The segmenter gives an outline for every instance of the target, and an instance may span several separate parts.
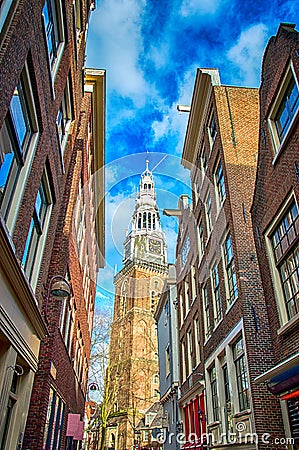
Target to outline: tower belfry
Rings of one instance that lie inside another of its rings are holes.
[[[113,402],[113,408],[108,439],[113,435],[115,450],[134,448],[135,428],[144,412],[155,402],[159,400],[158,348],[156,324],[153,316],[160,296],[167,273],[166,250],[165,236],[161,228],[159,212],[156,200],[155,185],[153,175],[149,168],[149,161],[146,159],[146,167],[141,177],[130,228],[124,242],[124,250],[123,267],[114,277],[115,290],[114,311],[109,350],[110,397]]]
[[[127,236],[124,243],[124,260],[123,260],[125,267],[130,261],[139,260],[149,263],[166,264],[166,251],[165,236],[161,229],[160,218],[158,208],[156,201],[156,195],[154,181],[152,173],[149,169],[149,161],[146,159],[146,169],[142,174],[139,189],[135,203],[135,207],[132,219],[132,228],[130,232]]]

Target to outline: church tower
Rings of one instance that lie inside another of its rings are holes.
[[[135,428],[144,412],[155,402],[159,400],[158,349],[156,324],[153,316],[167,275],[166,248],[165,237],[161,227],[153,176],[146,160],[146,169],[142,174],[132,219],[131,228],[125,239],[124,250],[123,268],[114,277],[115,291],[114,314],[111,332],[109,355],[108,379],[109,401],[113,403],[113,410],[110,414],[108,438],[108,446],[115,447],[115,450],[132,449],[137,439]]]

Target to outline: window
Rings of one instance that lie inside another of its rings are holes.
[[[18,370],[14,370],[13,366],[6,368],[9,369],[5,375],[6,378],[10,379],[5,381],[10,384],[10,386],[8,394],[8,398],[5,409],[3,408],[4,417],[3,417],[1,433],[0,434],[0,449],[5,448],[8,442],[10,432],[11,432],[10,428],[12,427],[14,420],[14,416],[19,395],[19,381]]]
[[[206,198],[205,204],[206,218],[207,230],[207,234],[208,236],[211,232],[212,228],[212,220],[211,197],[209,193]]]
[[[182,293],[180,291],[179,296],[179,302],[180,320],[180,326],[182,326],[184,318],[186,314],[186,307],[185,302],[184,302]]]
[[[6,21],[6,20],[10,14],[10,10],[14,2],[12,1],[14,0],[1,0],[0,3],[0,32],[1,32]]]
[[[294,246],[294,243],[299,234],[299,219],[298,208],[294,200],[293,200],[276,227],[271,236],[271,243],[275,261],[276,268],[279,273],[282,290],[283,298],[287,315],[287,319],[289,320],[297,314],[299,313],[299,244]]]
[[[206,152],[205,148],[203,148],[200,159],[202,175],[203,178],[204,176],[205,172],[206,174],[207,166],[207,159]]]
[[[70,126],[72,119],[71,101],[70,90],[70,86],[69,79],[67,79],[67,83],[64,91],[62,99],[57,116],[57,124],[59,139],[60,144],[62,152],[63,153],[66,143]]]
[[[185,266],[189,252],[190,248],[190,238],[191,237],[187,236],[184,242],[182,249],[181,255],[182,261],[182,265]]]
[[[232,430],[232,423],[231,404],[230,385],[229,381],[229,377],[228,368],[227,364],[224,364],[222,368],[222,372],[224,388],[224,398],[225,404],[224,408],[225,418],[225,427],[226,435],[228,438],[228,432]]]
[[[293,77],[292,77],[290,81],[276,116],[275,117],[275,123],[280,142],[282,141],[298,108],[299,102],[299,98],[298,87]]]
[[[217,386],[216,373],[216,369],[214,365],[209,371],[209,375],[211,392],[212,409],[213,419],[212,419],[214,422],[219,420],[219,410],[218,401]]]
[[[170,349],[168,344],[165,350],[165,364],[166,378],[170,373]]]
[[[189,311],[191,306],[191,295],[189,287],[189,283],[187,279],[185,279],[184,282],[185,299],[185,303],[187,306],[187,311]]]
[[[209,137],[210,143],[210,148],[212,149],[214,142],[216,138],[217,133],[216,126],[216,122],[215,117],[213,114],[212,116],[209,123],[208,130]]]
[[[191,302],[193,303],[196,299],[197,295],[196,291],[196,287],[195,270],[195,266],[192,265],[191,268]]]
[[[45,427],[44,434],[44,439],[43,448],[47,450],[53,450],[61,447],[62,432],[65,410],[65,405],[63,401],[59,395],[50,387],[50,393],[49,397],[48,408]]]
[[[197,316],[194,320],[193,324],[194,328],[195,349],[195,358],[196,366],[200,361],[200,343],[199,339],[200,339],[199,320]]]
[[[292,122],[298,111],[299,107],[299,96],[298,85],[294,77],[291,67],[289,69],[282,84],[275,103],[272,109],[269,119],[270,129],[271,129],[276,154],[279,151],[280,145],[283,141],[289,130]]]
[[[203,225],[202,220],[201,220],[198,226],[198,231],[199,249],[199,260],[200,260],[204,253],[205,248],[204,245],[203,227]]]
[[[164,326],[166,326],[168,322],[169,312],[169,300],[167,300],[165,304],[164,311]]]
[[[218,265],[216,264],[215,264],[212,270],[212,280],[214,307],[214,321],[216,326],[220,321],[222,317],[222,304],[220,290],[220,286],[218,269]]]
[[[1,212],[10,231],[13,227],[21,198],[20,191],[24,189],[25,181],[29,171],[38,135],[38,129],[28,68],[26,63],[21,75],[19,82],[15,88],[11,102],[0,132],[0,200]]]
[[[219,161],[215,174],[216,191],[217,193],[218,203],[220,207],[225,198],[226,194],[225,187],[223,170],[221,161]]]
[[[210,310],[210,306],[208,290],[207,284],[206,283],[202,289],[203,308],[204,316],[205,340],[206,339],[207,340],[211,335],[211,327]]]
[[[193,356],[193,341],[192,332],[190,328],[187,332],[187,342],[188,360],[188,374],[189,376],[192,372],[193,366],[193,360],[192,362]]]
[[[43,10],[43,13],[45,28],[47,43],[50,65],[52,73],[57,71],[59,60],[62,54],[64,46],[64,30],[62,8],[60,0],[46,0]]]
[[[73,297],[72,298],[68,298],[63,301],[61,314],[60,319],[60,331],[66,347],[70,355],[71,351],[71,347],[72,341],[75,316],[76,306]],[[70,279],[68,275],[67,274],[66,279],[68,282]]]
[[[227,300],[229,305],[238,297],[238,292],[236,275],[234,261],[234,257],[232,245],[232,239],[230,233],[229,233],[225,241],[224,246],[224,258],[226,275],[227,289],[227,296],[228,296]]]
[[[243,339],[241,335],[233,345],[233,355],[236,373],[237,383],[239,402],[240,412],[249,408],[249,388],[248,383],[246,366],[244,348]]]
[[[31,220],[24,251],[22,260],[22,264],[29,280],[34,287],[36,286],[40,264],[47,233],[50,218],[52,199],[47,172],[44,172],[37,195]]]
[[[186,365],[185,348],[185,342],[182,342],[181,346],[182,358],[182,381],[183,383],[186,379]]]
[[[76,37],[76,42],[79,42],[80,34],[82,30],[82,23],[81,4],[81,0],[75,0],[73,7],[74,13],[74,25]]]

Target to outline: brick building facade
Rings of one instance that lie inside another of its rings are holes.
[[[101,170],[96,178],[90,176],[103,167],[104,158],[105,71],[90,71],[85,75],[85,54],[87,23],[94,2],[45,0],[45,2],[4,0],[1,4],[0,17],[0,76],[2,93],[0,114],[1,248],[5,257],[1,259],[1,335],[0,383],[1,449],[29,448],[35,450],[60,447],[75,448],[72,442],[82,438],[79,433],[66,438],[68,413],[76,413],[83,420],[97,268],[103,263],[103,224],[104,210],[97,198],[103,194],[103,176]]]
[[[282,436],[282,423],[277,400],[272,397],[264,385],[257,386],[253,381],[261,372],[269,369],[273,361],[272,345],[250,218],[250,209],[254,191],[258,145],[259,101],[257,89],[221,85],[217,69],[198,69],[193,95],[183,151],[182,164],[190,169],[193,196],[191,205],[185,200],[181,207],[177,248],[177,266],[181,376],[181,398],[179,402],[182,412],[187,443],[200,446],[207,437],[210,449],[228,445],[232,448],[256,448],[256,440],[260,438],[257,448],[269,448],[270,443],[261,441],[266,431],[272,438]],[[205,429],[209,436],[204,436]]]
[[[273,347],[272,363],[268,371],[261,373],[257,380],[258,383],[266,383],[273,395],[279,398],[284,421],[285,437],[294,437],[297,443],[292,448],[299,448],[299,280],[299,261],[298,257],[299,219],[298,208],[299,190],[298,186],[299,174],[299,129],[298,125],[299,115],[299,65],[298,56],[299,34],[295,29],[295,25],[282,23],[279,28],[277,34],[270,39],[265,51],[262,68],[262,81],[260,89],[260,134],[257,176],[252,211],[252,221],[266,304],[266,310],[269,317],[270,331]]]

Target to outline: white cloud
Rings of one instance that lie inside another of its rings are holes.
[[[175,263],[176,247],[177,236],[176,225],[177,224],[173,223],[173,227],[169,226],[165,226],[164,225],[163,230],[166,236],[167,248],[167,262],[170,263]],[[172,219],[175,220],[177,219]]]
[[[262,23],[252,26],[241,33],[237,42],[227,53],[227,57],[229,61],[238,67],[239,73],[239,79],[243,84],[251,86],[259,86],[259,78],[262,57],[268,36],[267,35],[267,27]]]
[[[135,200],[135,195],[131,195],[127,192],[119,192],[116,196],[112,196],[108,193],[106,197],[106,219],[108,226],[106,227],[107,239],[106,246],[107,256],[111,252],[117,252],[121,258],[123,254],[123,244],[127,230],[131,221]]]
[[[111,164],[110,165],[106,165],[105,170],[105,176],[106,184],[108,187],[114,185],[116,182],[118,178],[118,171],[116,166]]]
[[[93,59],[99,58],[97,64],[107,69],[107,82],[111,90],[115,90],[121,96],[126,97],[130,97],[138,104],[144,102],[146,93],[148,90],[147,85],[142,72],[138,65],[139,56],[142,50],[141,26],[143,13],[145,5],[145,1],[137,0],[106,0],[98,4],[96,11],[92,15],[93,34],[89,34],[89,48],[94,49],[93,54]],[[96,48],[100,48],[100,53],[96,55]],[[99,42],[97,46],[97,39]]]
[[[215,14],[215,13],[218,9],[221,3],[221,0],[183,0],[180,12],[183,17],[188,17],[196,15],[200,15]]]
[[[160,41],[158,46],[152,46],[150,50],[148,55],[150,60],[154,64],[156,69],[163,69],[161,68],[166,67],[169,65],[169,61],[170,45],[169,39],[166,39],[168,40],[161,43]]]

